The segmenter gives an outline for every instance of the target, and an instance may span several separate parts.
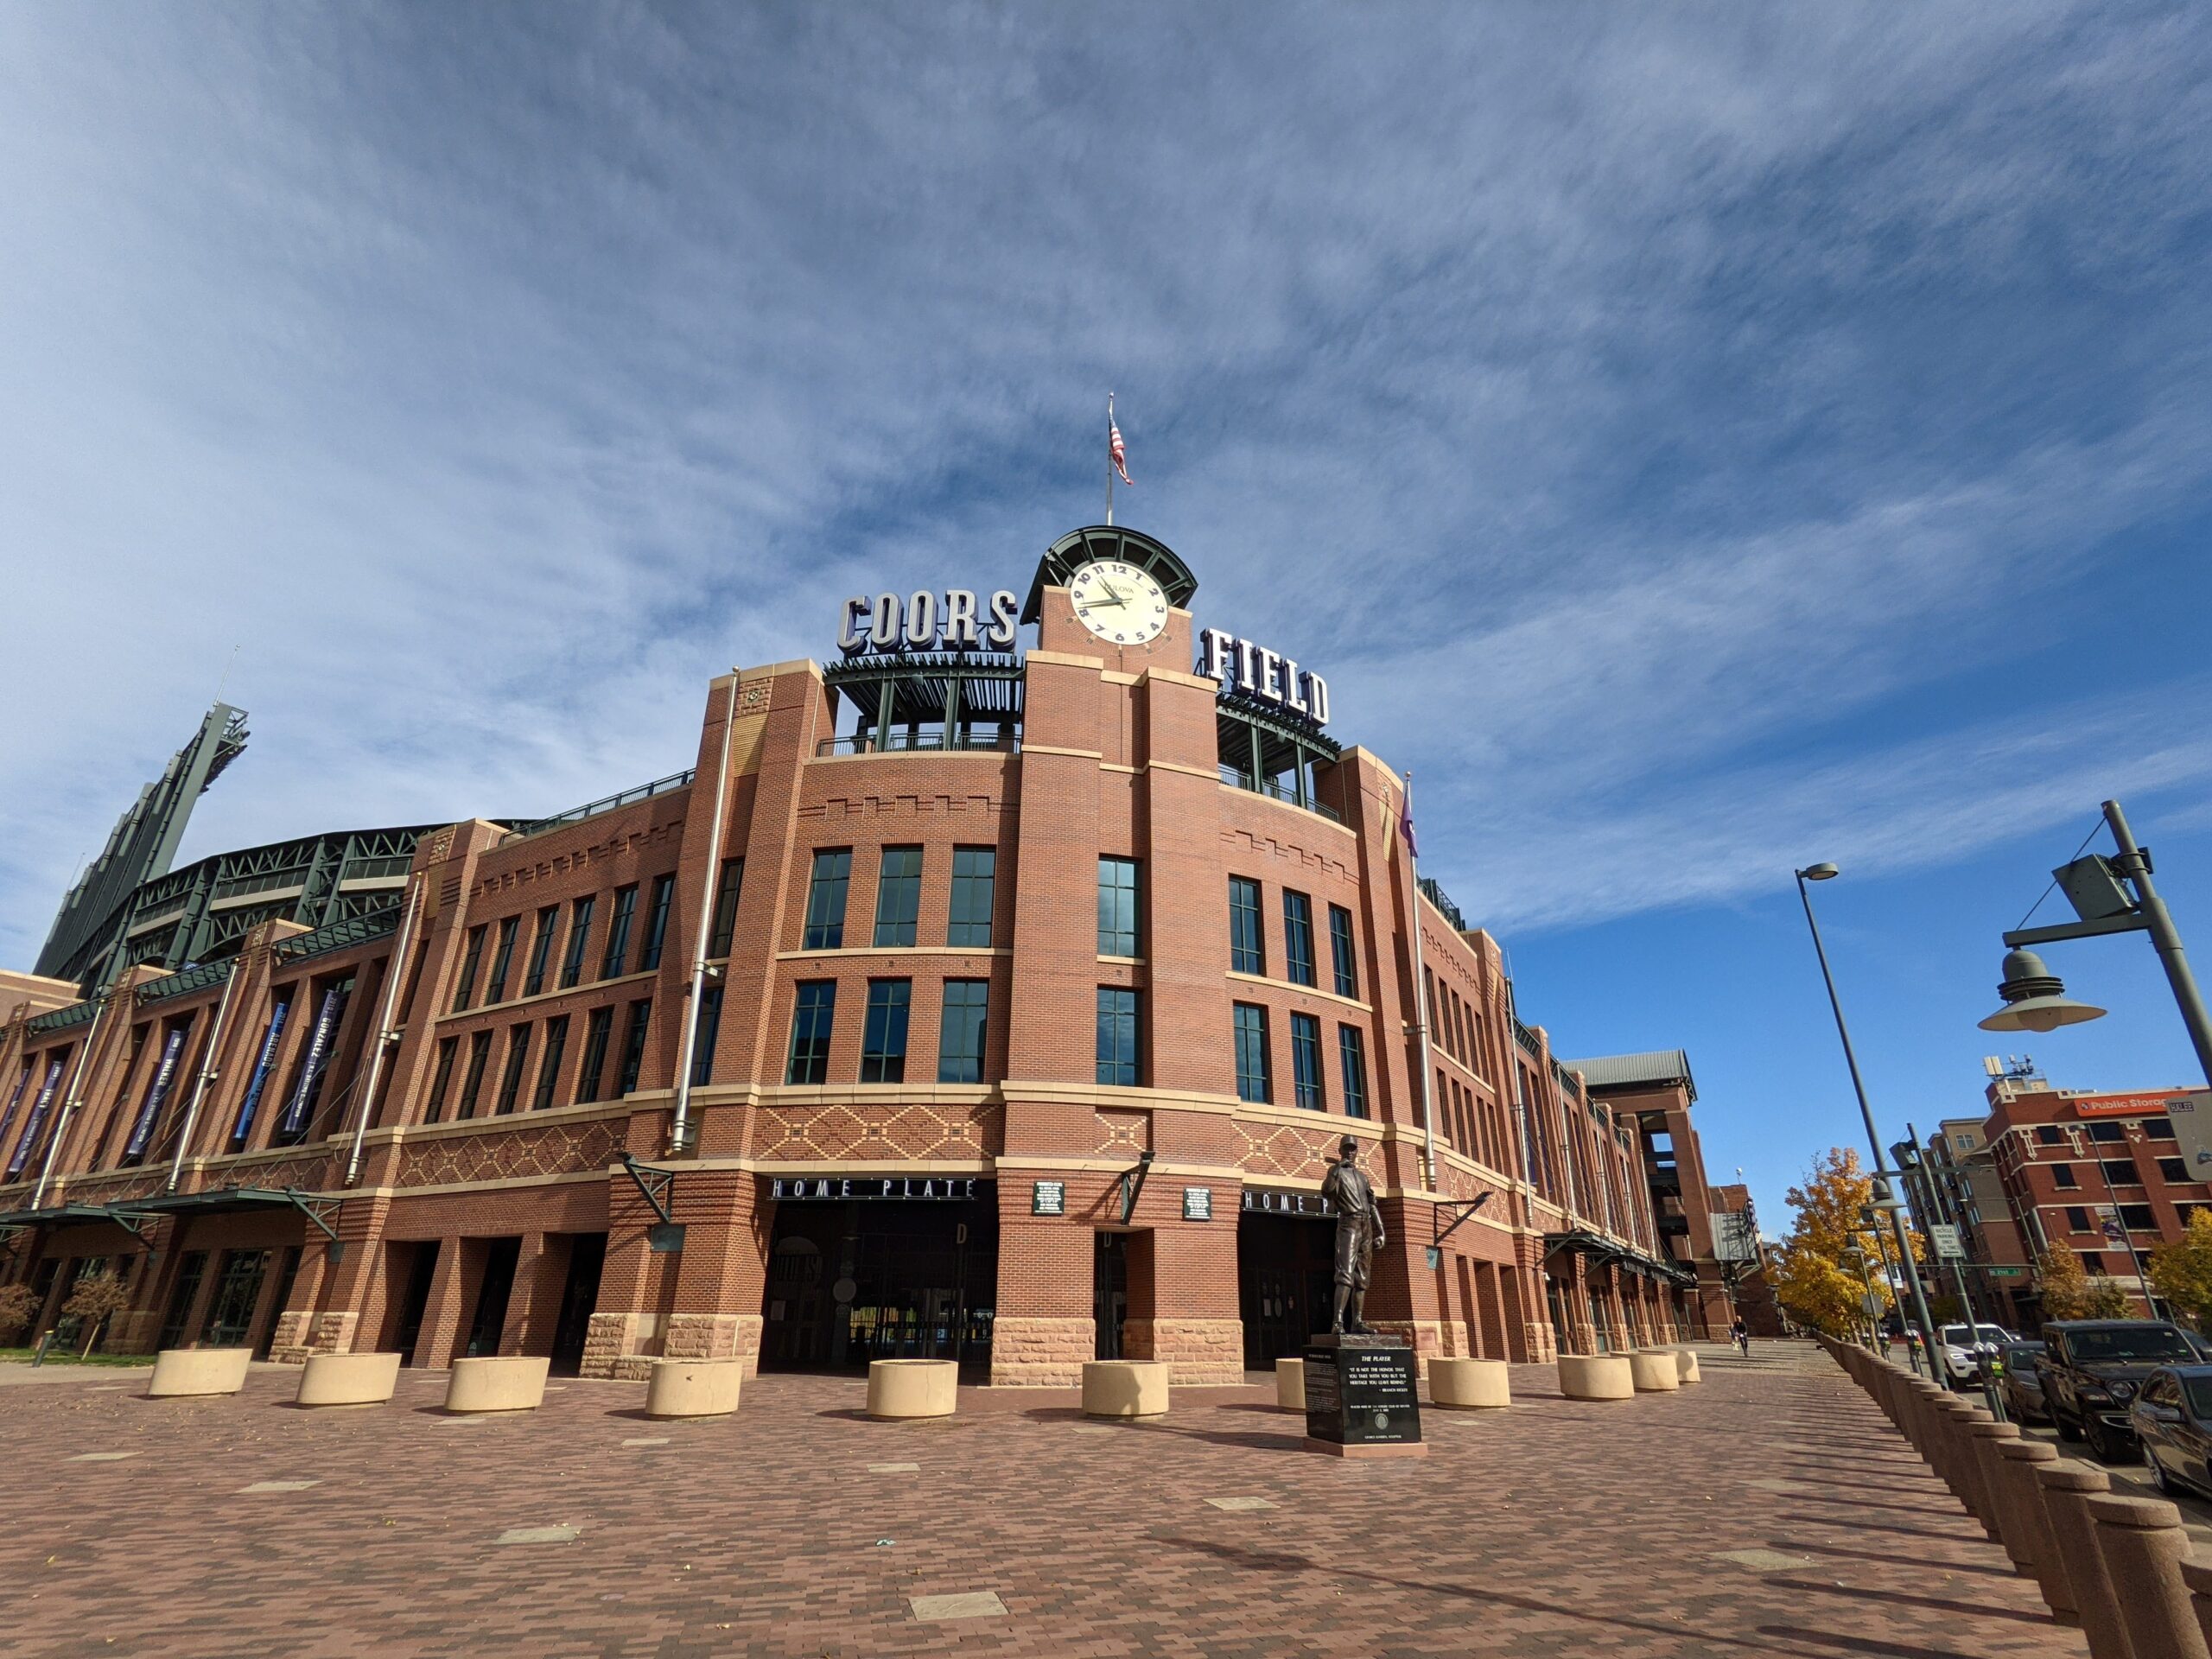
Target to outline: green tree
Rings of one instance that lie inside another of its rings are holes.
[[[2212,1319],[2212,1212],[2201,1208],[2192,1211],[2182,1240],[2152,1252],[2146,1270],[2155,1290],[2202,1330]]]

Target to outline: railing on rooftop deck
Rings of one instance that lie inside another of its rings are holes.
[[[34,1017],[27,1022],[29,1031],[44,1033],[65,1028],[90,1021],[95,1014],[96,1003],[87,1001],[72,1004]]]
[[[1303,800],[1299,799],[1295,787],[1272,778],[1255,780],[1250,773],[1227,763],[1217,763],[1218,777],[1223,784],[1265,796],[1317,814],[1332,822],[1342,823],[1341,814],[1310,796]]]
[[[570,824],[689,785],[694,779],[695,769],[686,770],[552,816],[517,824],[501,839],[503,843]]]
[[[150,982],[139,989],[137,1000],[142,1004],[191,994],[222,983],[231,971],[232,963],[228,959],[189,965],[162,979]]]
[[[1456,931],[1466,931],[1466,925],[1462,912],[1433,877],[1421,877],[1419,882],[1421,889],[1452,925]]]
[[[294,962],[378,939],[397,931],[403,906],[396,904],[380,911],[346,918],[278,942],[272,953],[279,961]]]
[[[1524,1051],[1532,1056],[1541,1056],[1541,1046],[1533,1033],[1516,1018],[1514,1021],[1514,1033],[1516,1041]]]
[[[864,731],[817,741],[817,758],[841,754],[906,753],[934,753],[954,751],[1018,753],[1020,747],[1020,734],[1005,732],[988,736],[973,733],[912,732],[893,731],[880,739]]]

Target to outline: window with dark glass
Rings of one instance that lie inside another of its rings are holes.
[[[607,946],[602,958],[601,975],[601,979],[618,977],[623,973],[627,957],[638,892],[637,887],[633,884],[615,890]]]
[[[864,1023],[860,1079],[861,1083],[893,1083],[903,1082],[911,1001],[911,981],[900,979],[870,981]]]
[[[2090,1139],[2094,1141],[2108,1143],[2121,1143],[2126,1139],[2122,1123],[2107,1120],[2091,1122],[2088,1127]]]
[[[1264,941],[1260,905],[1260,884],[1256,880],[1231,876],[1229,880],[1231,933],[1231,971],[1256,975],[1264,974]]]
[[[480,925],[468,930],[463,962],[458,982],[452,1011],[457,1013],[467,1009],[471,1002],[487,929],[486,925]]]
[[[2074,1171],[2070,1166],[2060,1164],[2048,1166],[2051,1170],[2054,1185],[2060,1188],[2072,1188],[2077,1186],[2078,1183]]]
[[[2171,1141],[2177,1138],[2170,1118],[2163,1115],[2141,1121],[2145,1139]]]
[[[558,907],[554,906],[542,907],[537,913],[529,961],[522,994],[526,996],[537,995],[544,989],[551,944],[557,928]]]
[[[2126,1230],[2133,1232],[2156,1232],[2157,1225],[2153,1208],[2147,1205],[2125,1205],[2119,1206],[2122,1224]]]
[[[544,1109],[552,1106],[558,1072],[563,1058],[570,1017],[564,1014],[551,1019],[548,1023],[545,1043],[532,1103],[534,1109]]]
[[[559,988],[564,989],[574,987],[579,982],[588,945],[589,934],[595,905],[595,896],[588,896],[573,901],[569,939],[559,982]]]
[[[1357,977],[1351,914],[1345,907],[1331,905],[1329,913],[1335,993],[1343,997],[1356,998],[1357,995]]]
[[[510,1042],[495,1109],[496,1115],[511,1114],[515,1109],[529,1049],[531,1028],[526,1023],[511,1027]]]
[[[794,1084],[826,1083],[836,988],[834,980],[800,982],[796,988],[786,1082]]]
[[[655,879],[649,903],[645,936],[639,965],[639,971],[651,971],[659,966],[664,950],[675,880],[673,874],[664,874]]]
[[[2091,1230],[2088,1210],[2083,1206],[2067,1206],[2064,1211],[2069,1230],[2073,1232],[2082,1233]]]
[[[628,1004],[617,1090],[618,1097],[626,1096],[636,1089],[640,1077],[652,1007],[652,999],[639,999]]]
[[[1137,860],[1117,857],[1101,857],[1098,868],[1097,954],[1133,957],[1140,954],[1140,911]]]
[[[802,947],[808,950],[842,948],[843,923],[850,868],[850,849],[817,851],[813,858]]]
[[[2102,1169],[2106,1180],[2113,1186],[2143,1185],[2140,1173],[2132,1159],[2102,1160]]]
[[[1241,1100],[1264,1104],[1271,1100],[1268,1050],[1267,1012],[1262,1007],[1239,1003],[1233,1006],[1233,1024],[1237,1094]]]
[[[995,850],[989,848],[957,848],[953,858],[947,941],[948,945],[982,948],[991,946],[995,896]]]
[[[1140,1084],[1141,1071],[1140,1029],[1138,993],[1128,988],[1102,987],[1097,989],[1096,1081],[1102,1084],[1135,1087]]]
[[[714,1058],[719,1034],[719,1024],[723,1005],[723,988],[720,983],[705,987],[700,1001],[691,1067],[691,1084],[696,1088],[711,1082]]]
[[[1316,984],[1311,901],[1306,894],[1287,889],[1283,893],[1287,976],[1294,982],[1308,987]]]
[[[2156,1160],[2162,1179],[2171,1183],[2185,1183],[2190,1179],[2185,1160],[2179,1157],[2160,1157]]]
[[[2037,1126],[2035,1131],[2035,1140],[2039,1145],[2057,1145],[2061,1139],[2061,1133],[2056,1125],[2044,1124]]]
[[[877,892],[873,944],[878,948],[912,946],[916,944],[922,868],[922,849],[918,847],[887,847],[882,849]]]
[[[588,1017],[587,1037],[574,1098],[575,1104],[598,1101],[611,1031],[613,1011],[612,1007],[594,1009]]]
[[[474,1116],[493,1041],[493,1033],[487,1030],[474,1033],[471,1039],[470,1056],[456,1114],[457,1119],[467,1120]]]
[[[1320,1051],[1320,1026],[1315,1015],[1295,1012],[1289,1018],[1294,1068],[1294,1103],[1300,1108],[1315,1110],[1326,1109]]]
[[[1366,1088],[1363,1035],[1358,1029],[1351,1026],[1339,1026],[1340,1066],[1346,1116],[1353,1117],[1367,1116]]]
[[[983,1065],[988,1028],[988,982],[982,980],[949,980],[944,986],[940,1032],[938,1082],[971,1084],[983,1081]]]
[[[425,1122],[434,1124],[440,1122],[456,1058],[459,1044],[458,1038],[446,1038],[439,1041],[435,1068],[424,1118]]]
[[[499,924],[496,946],[487,984],[486,1000],[488,1005],[504,1001],[519,922],[518,915],[504,918]]]
[[[711,959],[727,958],[732,950],[735,922],[741,891],[744,861],[741,857],[724,860],[721,865],[707,955]]]

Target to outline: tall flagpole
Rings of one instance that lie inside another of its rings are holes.
[[[1111,526],[1114,522],[1114,465],[1112,458],[1112,435],[1114,428],[1114,394],[1109,389],[1109,455],[1105,524]]]
[[[1421,940],[1417,852],[1404,826],[1411,821],[1410,803],[1413,774],[1409,769],[1403,775],[1404,798],[1397,835],[1404,845],[1413,965],[1412,998],[1414,1007],[1420,1071],[1419,1100],[1422,1140],[1421,1164],[1424,1186],[1430,1191],[1438,1190],[1435,1169],[1435,1109],[1431,1084],[1431,1037],[1426,992],[1426,972]]]

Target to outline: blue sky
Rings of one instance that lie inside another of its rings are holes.
[[[1694,1055],[1709,1165],[1745,1167],[1770,1215],[1812,1152],[1859,1134],[1789,873],[1821,857],[1848,869],[1818,895],[1885,1127],[1974,1108],[2003,928],[2013,925],[2114,791],[2127,799],[2183,925],[2212,957],[2212,672],[2205,663],[2212,34],[2186,6],[2013,4],[1916,10],[1571,6],[1176,8],[10,8],[0,13],[0,525],[10,645],[0,654],[0,960],[28,963],[77,864],[227,677],[256,739],[197,815],[186,855],[340,824],[550,811],[684,765],[712,671],[829,650],[840,596],[879,587],[1021,584],[1044,544],[1100,511],[1100,402],[1116,390],[1138,486],[1122,512],[1189,559],[1205,619],[1278,644],[1331,678],[1336,732],[1418,772],[1426,869],[1510,946],[1525,1011],[1569,1054],[1681,1045]],[[2054,966],[2114,1017],[2030,1050],[2064,1084],[2183,1083],[2190,1056],[2144,942],[2054,950]]]

